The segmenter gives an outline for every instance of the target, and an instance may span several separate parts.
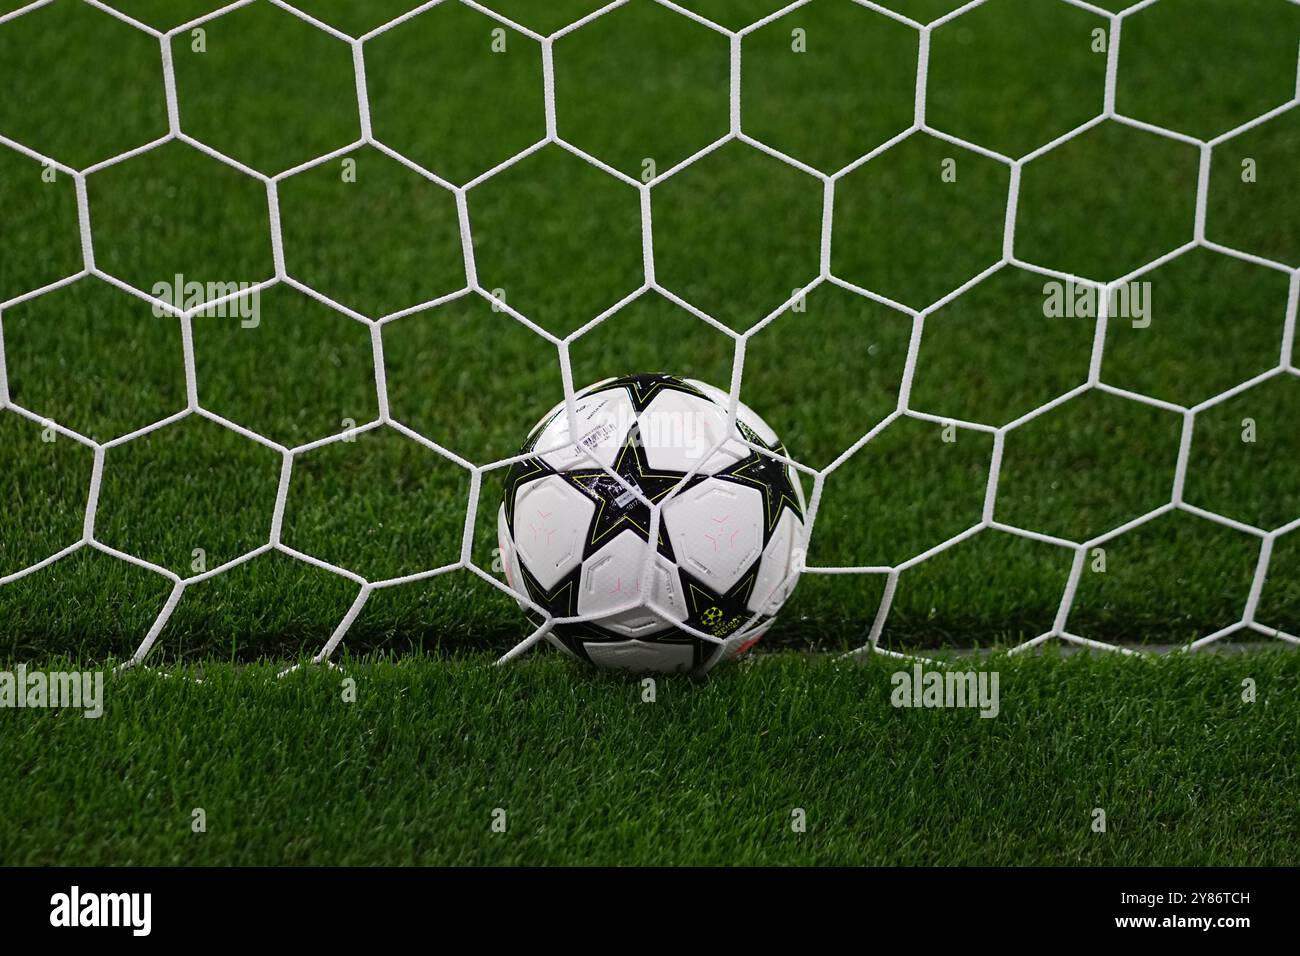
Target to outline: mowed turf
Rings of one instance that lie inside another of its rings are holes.
[[[373,132],[383,144],[463,185],[545,136],[540,45],[470,8],[446,2],[365,44]],[[644,279],[637,190],[551,144],[467,192],[479,282],[552,334],[568,335],[639,288]],[[731,142],[653,188],[654,265],[659,283],[736,331],[748,330],[818,275],[823,184],[750,146]],[[727,39],[647,0],[635,0],[554,44],[558,133],[630,177],[670,169],[728,131]],[[277,186],[288,273],[372,320],[464,289],[465,268],[453,195],[368,145],[287,178]],[[913,118],[917,32],[845,0],[815,0],[745,38],[741,70],[743,130],[813,168],[831,173],[905,130]],[[173,41],[182,129],[261,173],[279,173],[360,138],[351,55],[345,44],[262,2]],[[1000,260],[1010,169],[998,161],[918,132],[844,177],[836,187],[830,267],[836,277],[922,310]],[[99,279],[88,278],[0,313],[9,399],[103,443],[186,407],[181,326]],[[935,128],[1018,158],[1100,112],[1107,56],[1095,48],[1105,19],[1059,2],[996,0],[935,30],[929,53],[928,115]],[[1015,253],[1026,261],[1100,280],[1116,279],[1192,239],[1199,157],[1196,147],[1109,121],[1026,165],[1020,182]],[[166,110],[157,42],[74,0],[59,1],[0,26],[0,133],[80,169],[166,134]],[[95,539],[185,576],[235,559],[268,541],[281,463],[275,452],[193,416],[106,452]],[[479,464],[507,457],[562,392],[556,348],[472,293],[384,324],[379,337],[391,417]],[[255,329],[235,317],[195,316],[192,341],[200,406],[292,448],[379,416],[371,329],[284,285],[263,293]],[[385,427],[296,456],[283,522],[284,543],[375,581],[457,561],[470,475],[394,430]],[[178,142],[91,174],[88,189],[97,266],[144,291],[174,279],[256,283],[274,274],[264,185]],[[824,283],[748,341],[742,394],[808,466],[826,468],[895,409],[914,323],[904,313]],[[1158,3],[1125,22],[1116,104],[1131,117],[1211,138],[1294,98],[1300,8],[1279,1]],[[1073,541],[1096,536],[1170,500],[1182,424],[1179,414],[1092,391],[1007,434],[995,518]],[[1189,407],[1280,364],[1289,290],[1287,273],[1200,249],[1150,272],[1150,326],[1114,320],[1106,333],[1103,382]],[[910,407],[946,419],[1002,426],[1087,380],[1095,319],[1044,316],[1044,277],[1007,266],[925,318]],[[813,566],[896,566],[980,522],[994,442],[988,433],[902,418],[829,475],[808,559]],[[1184,642],[1240,620],[1259,555],[1260,539],[1185,513],[1162,518],[1106,544],[1105,572],[1085,570],[1069,630],[1104,641]],[[987,530],[903,573],[883,641],[901,647],[1021,641],[1051,628],[1070,566],[1070,550]],[[356,582],[273,553],[186,590],[155,651],[165,659],[286,657],[319,649],[358,596]],[[136,647],[172,591],[164,577],[87,549],[0,588],[0,658],[123,657]],[[1300,379],[1286,373],[1197,416],[1185,499],[1265,531],[1300,518]],[[1209,175],[1207,237],[1292,268],[1300,267],[1300,109],[1217,146]],[[67,438],[44,442],[40,425],[0,411],[0,577],[33,565],[81,537],[93,454]],[[374,593],[347,636],[352,649],[503,649],[529,630],[513,601],[465,571]],[[651,290],[569,345],[577,386],[611,374],[664,370],[729,385],[735,342]],[[81,268],[74,184],[14,151],[0,149],[0,302],[58,280]],[[770,642],[836,648],[863,643],[885,587],[881,575],[805,576]],[[1300,634],[1300,534],[1278,539],[1257,619]],[[316,2],[301,8],[356,36],[414,4]],[[596,2],[487,3],[543,33],[600,6]],[[471,559],[492,570],[500,471],[484,475]],[[119,0],[120,10],[163,29],[216,8],[216,3]],[[700,0],[684,5],[733,29],[780,8],[780,3]],[[897,2],[896,10],[924,21],[955,8],[956,2]]]
[[[189,672],[131,671],[106,681],[104,716],[90,721],[75,711],[14,712],[0,750],[13,782],[0,790],[0,859],[9,864],[568,864],[1297,865],[1300,831],[1294,811],[1300,707],[1294,654],[1279,650],[1247,655],[1185,655],[1147,662],[1113,655],[991,658],[976,666],[998,673],[998,713],[892,707],[893,673],[911,666],[876,657],[864,665],[783,653],[720,671],[705,684],[661,678],[649,703],[642,682],[587,674],[556,656],[499,669],[483,654],[453,659],[347,660],[340,671],[310,667],[277,680],[272,666],[207,665],[198,684]]]

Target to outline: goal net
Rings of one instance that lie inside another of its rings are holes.
[[[503,481],[529,428],[546,409],[602,377],[659,370],[710,381],[761,413],[785,441],[789,460],[748,439],[748,447],[797,468],[808,503],[802,578],[769,641],[866,653],[978,644],[1191,647],[1251,639],[1300,644],[1300,374],[1294,347],[1300,280],[1300,6],[1293,2],[1016,0],[759,0],[373,3],[42,0],[0,12],[0,70],[11,96],[0,117],[0,637],[9,656],[91,650],[143,661],[151,652],[332,655],[342,646],[491,646],[514,658],[544,638],[555,621],[526,625],[503,575],[494,529]]]

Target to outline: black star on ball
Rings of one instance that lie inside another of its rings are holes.
[[[618,481],[599,467],[562,472],[562,476],[597,504],[584,547],[584,558],[591,555],[602,545],[624,530],[631,529],[643,540],[649,541],[650,510],[631,489],[636,489],[650,503],[658,502],[681,482],[686,473],[682,471],[652,469],[649,464],[638,426],[632,425],[611,468],[623,481]],[[673,553],[661,522],[656,548],[672,561]]]
[[[625,389],[637,415],[645,410],[654,398],[664,391],[677,391],[709,400],[704,392],[682,379],[666,373],[643,373],[619,377],[591,389],[589,395],[616,389]]]

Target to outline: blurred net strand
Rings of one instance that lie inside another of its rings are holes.
[[[1275,540],[1300,526],[1300,518],[1273,530],[1257,528],[1184,502],[1182,495],[1196,414],[1277,375],[1300,375],[1292,363],[1300,270],[1206,239],[1204,226],[1213,148],[1294,108],[1300,101],[1300,50],[1294,99],[1206,141],[1125,116],[1114,108],[1124,18],[1162,0],[1143,0],[1116,14],[1081,0],[1056,0],[1103,18],[1109,26],[1102,113],[1017,159],[928,126],[925,112],[932,31],[989,1],[974,0],[925,25],[869,0],[850,0],[919,32],[913,125],[832,174],[823,173],[744,133],[741,121],[741,62],[744,37],[812,1],[797,0],[736,31],[667,0],[653,2],[729,38],[729,133],[643,183],[570,144],[560,134],[555,100],[554,41],[630,2],[615,0],[546,37],[473,0],[433,0],[355,38],[280,0],[263,0],[351,46],[361,136],[345,146],[274,175],[263,174],[184,133],[171,46],[172,39],[258,0],[239,0],[163,32],[96,0],[81,1],[159,40],[169,131],[165,136],[78,171],[0,134],[0,144],[74,179],[83,261],[82,271],[0,303],[0,411],[7,409],[93,450],[94,459],[81,540],[36,563],[0,578],[0,586],[21,579],[87,546],[159,575],[173,583],[165,604],[125,668],[144,661],[187,588],[274,550],[358,584],[357,596],[314,661],[328,662],[374,591],[465,570],[513,598],[522,597],[545,621],[500,660],[512,660],[546,637],[555,624],[591,618],[555,618],[476,564],[471,555],[483,476],[542,451],[477,466],[390,416],[381,329],[388,322],[465,296],[478,295],[557,349],[570,434],[578,434],[570,345],[636,298],[654,291],[730,338],[735,346],[728,412],[734,432],[748,340],[822,284],[836,286],[909,316],[913,325],[896,408],[823,469],[812,469],[742,438],[731,437],[753,451],[785,462],[813,480],[804,543],[810,543],[827,477],[891,424],[905,417],[993,435],[982,520],[897,566],[802,567],[803,573],[884,575],[886,583],[866,642],[850,656],[878,653],[908,657],[878,646],[902,572],[988,529],[1072,550],[1072,564],[1051,629],[1012,648],[1013,654],[1055,639],[1075,645],[1134,654],[1133,650],[1071,633],[1068,622],[1089,550],[1176,509],[1260,539],[1260,552],[1241,620],[1185,645],[1192,651],[1245,629],[1300,646],[1300,637],[1255,620]],[[451,183],[373,137],[365,70],[365,43],[434,7],[458,2],[536,42],[541,47],[546,137],[462,185]],[[477,281],[467,196],[468,191],[548,145],[556,145],[639,191],[645,283],[563,339],[546,331]],[[657,282],[655,278],[651,190],[732,140],[743,143],[822,181],[824,192],[818,275],[743,334],[736,332]],[[285,266],[278,194],[278,182],[368,145],[454,194],[467,284],[456,292],[374,319],[349,308],[289,275]],[[846,174],[917,133],[932,136],[1010,167],[1002,258],[924,309],[915,309],[835,276],[830,270],[835,186]],[[265,184],[275,276],[252,287],[181,310],[103,271],[95,263],[87,176],[173,141],[181,142]],[[179,319],[182,335],[187,397],[186,409],[110,441],[97,442],[13,402],[7,385],[2,311],[87,277],[95,277]],[[302,445],[288,447],[201,407],[191,331],[193,316],[282,283],[371,328],[379,416],[375,420]],[[1117,279],[1101,282],[1020,260],[1014,252],[1016,212],[1023,166],[1107,120],[1198,147],[1200,154],[1194,231],[1190,241]],[[1120,286],[1197,247],[1206,249],[1289,274],[1289,295],[1279,365],[1193,407],[1180,406],[1106,384],[1100,377],[1110,299]],[[281,454],[281,470],[267,543],[203,573],[187,577],[98,541],[93,535],[106,451],[191,416],[198,415]],[[1099,310],[1087,381],[1001,427],[931,415],[908,405],[925,318],[1007,266],[1083,286],[1098,295]],[[387,426],[469,472],[470,486],[458,561],[432,569],[376,582],[296,549],[280,540],[295,456],[309,450]],[[999,522],[994,516],[1005,437],[1011,430],[1092,389],[1178,413],[1184,422],[1169,502],[1082,543]],[[633,492],[640,494],[580,444],[570,446]],[[641,577],[646,594],[654,565],[655,549],[647,542]],[[55,1],[39,0],[0,17],[0,25]],[[657,529],[663,506],[644,501]],[[719,639],[687,627],[694,635],[718,644]],[[746,633],[759,621],[762,609],[741,630]]]

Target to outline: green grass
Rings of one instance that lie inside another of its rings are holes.
[[[638,288],[643,276],[637,191],[551,145],[468,192],[479,281],[552,334],[567,335]],[[814,177],[734,142],[657,186],[652,196],[658,281],[739,332],[750,328],[817,275],[822,186]],[[449,2],[367,43],[367,74],[375,135],[453,183],[465,183],[544,136],[540,46],[509,29],[504,54],[491,51],[493,20]],[[639,0],[556,42],[557,118],[560,134],[631,177],[671,168],[727,131],[726,38]],[[372,319],[453,292],[466,281],[452,195],[372,148],[360,148],[280,183],[285,261],[293,277]],[[745,131],[817,169],[832,170],[892,137],[910,122],[918,43],[908,28],[845,1],[816,0],[744,40],[742,118]],[[845,176],[837,188],[831,262],[836,275],[921,309],[998,261],[1009,171],[1003,164],[936,139],[916,135]],[[266,173],[351,145],[360,135],[347,46],[262,3],[207,24],[205,53],[184,33],[174,46],[183,129]],[[186,405],[179,324],[100,280],[84,279],[0,315],[11,400],[104,442],[174,413]],[[997,0],[936,30],[930,50],[929,115],[935,127],[1017,157],[1053,139],[1100,110],[1106,57],[1091,49],[1100,18],[1066,4]],[[98,11],[62,0],[0,27],[0,132],[79,169],[166,133],[157,44]],[[1115,278],[1191,238],[1196,149],[1110,122],[1025,166],[1015,252],[1026,260],[1100,279]],[[392,417],[475,463],[510,456],[536,419],[562,396],[555,346],[471,295],[384,324],[380,337]],[[194,417],[107,453],[95,532],[101,541],[186,575],[236,558],[268,540],[280,464],[274,452]],[[313,441],[377,416],[370,330],[291,288],[264,292],[260,325],[201,315],[192,323],[200,404],[288,446]],[[259,282],[274,274],[263,185],[178,142],[88,177],[96,263],[145,291],[179,273],[200,281]],[[387,428],[297,459],[283,525],[287,544],[366,576],[402,575],[457,559],[469,475]],[[743,395],[807,464],[824,468],[894,409],[913,326],[906,315],[826,284],[748,342]],[[1286,3],[1159,4],[1125,21],[1117,104],[1138,119],[1215,136],[1293,96],[1300,9]],[[1177,416],[1122,399],[1091,393],[1008,435],[996,518],[1074,539],[1102,532],[1168,500],[1179,438]],[[1151,327],[1110,324],[1102,380],[1167,401],[1195,404],[1278,364],[1288,291],[1285,273],[1200,250],[1153,271]],[[936,415],[1000,426],[1085,380],[1095,325],[1089,319],[1043,318],[1043,277],[1007,267],[926,319],[911,404]],[[829,477],[809,561],[818,566],[900,563],[971,527],[980,517],[993,441],[975,430],[944,443],[937,424],[897,421]],[[1086,571],[1069,629],[1099,640],[1174,643],[1201,636],[1241,617],[1259,541],[1186,514],[1144,527],[1108,545],[1105,575]],[[986,531],[902,575],[884,640],[892,646],[1017,642],[1050,628],[1070,565],[1065,549]],[[358,594],[352,581],[269,554],[186,591],[156,650],[166,659],[253,659],[319,649]],[[167,600],[169,581],[88,550],[0,588],[0,657],[123,656],[135,648]],[[1187,501],[1269,530],[1300,517],[1300,382],[1291,376],[1248,391],[1197,419]],[[90,451],[0,409],[0,576],[30,566],[79,539],[93,459]],[[1215,149],[1207,208],[1208,238],[1300,267],[1295,110]],[[353,650],[504,649],[528,631],[514,603],[467,572],[375,593],[347,638]],[[729,384],[734,342],[652,291],[570,346],[576,385],[623,372],[661,369]],[[72,178],[44,182],[37,162],[0,149],[0,302],[80,269]],[[880,576],[806,576],[769,640],[778,645],[844,648],[864,642],[884,587]],[[1259,619],[1300,634],[1300,534],[1278,540]],[[415,3],[315,0],[302,8],[357,36]],[[499,0],[488,4],[532,30],[553,31],[600,3]],[[163,29],[216,8],[217,0],[120,0],[121,10]],[[486,474],[471,558],[491,570],[500,472]],[[781,7],[778,1],[697,0],[685,6],[735,28]],[[896,9],[925,22],[958,6],[947,0],[898,0]],[[1243,420],[1256,422],[1256,441],[1240,441]],[[806,53],[791,50],[793,30],[805,31]]]
[[[999,714],[985,720],[974,710],[895,709],[890,676],[905,666],[881,658],[859,665],[784,653],[720,672],[702,686],[683,679],[660,680],[653,703],[644,702],[641,682],[587,674],[555,657],[499,669],[481,654],[450,659],[348,660],[341,671],[313,667],[277,681],[270,665],[203,667],[203,683],[139,670],[106,681],[104,717],[88,721],[75,712],[12,711],[0,751],[12,783],[0,790],[0,859],[9,864],[777,864],[1296,865],[1300,860],[1300,828],[1294,812],[1300,727],[1300,676],[1295,655],[1283,651],[1243,656],[1186,656],[1147,662],[1104,656],[992,658],[977,666],[999,673]],[[506,833],[490,830],[495,809],[506,810]],[[806,811],[806,833],[792,831],[794,809]],[[355,703],[343,702],[346,677],[356,680]],[[1256,702],[1241,700],[1245,679],[1255,682]],[[206,814],[206,833],[191,830],[197,808]],[[1092,830],[1097,807],[1105,812],[1106,833]]]

